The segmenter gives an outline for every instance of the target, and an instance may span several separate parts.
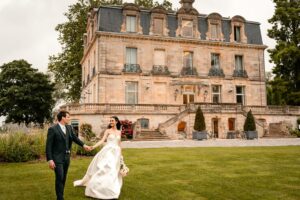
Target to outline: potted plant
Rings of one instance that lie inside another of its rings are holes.
[[[205,121],[203,113],[200,107],[200,105],[197,109],[195,118],[194,127],[195,132],[194,130],[193,132],[193,139],[199,139],[197,140],[207,139],[207,135]]]
[[[244,131],[247,139],[251,139],[258,138],[258,133],[257,135],[255,120],[251,110],[247,113],[247,115],[244,125]]]

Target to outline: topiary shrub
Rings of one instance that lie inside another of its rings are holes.
[[[192,138],[195,139],[201,140],[203,139],[207,139],[207,135],[205,121],[203,113],[200,107],[200,105],[197,109],[195,119],[194,125],[194,129]]]
[[[247,115],[244,125],[244,131],[256,131],[256,126],[255,122],[254,117],[251,110],[247,113]]]
[[[251,110],[247,113],[247,116],[244,124],[244,128],[245,134],[247,139],[251,139],[258,138],[258,134],[256,130],[256,126],[254,117]]]
[[[92,127],[91,124],[86,123],[82,123],[84,124],[81,124],[80,128],[80,132],[83,138],[84,136],[85,140],[89,141],[93,138],[95,137],[95,133],[92,131]]]
[[[196,112],[195,120],[194,125],[194,130],[198,131],[202,131],[206,130],[206,128],[204,116],[202,111],[200,107],[201,106],[199,106]]]

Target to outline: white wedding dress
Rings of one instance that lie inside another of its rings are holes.
[[[120,136],[113,134],[109,134],[106,145],[97,153],[91,162],[85,175],[82,180],[78,180],[74,182],[74,186],[86,186],[85,195],[91,197],[101,199],[116,199],[119,197],[122,185],[122,177],[120,173],[119,174],[120,168],[121,150],[119,146]]]

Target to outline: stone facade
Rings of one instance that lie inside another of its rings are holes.
[[[206,15],[199,14],[197,10],[192,7],[193,1],[189,0],[181,0],[182,6],[177,12],[164,10],[161,6],[150,10],[142,10],[134,4],[126,4],[122,7],[101,7],[91,11],[88,21],[87,32],[84,36],[84,55],[81,62],[82,66],[82,89],[80,105],[69,105],[64,108],[72,113],[73,121],[92,124],[94,131],[101,133],[106,127],[108,118],[112,115],[117,115],[121,119],[128,119],[134,123],[141,119],[147,119],[145,129],[157,130],[173,139],[181,138],[178,132],[178,124],[182,122],[186,123],[186,137],[191,138],[195,114],[195,107],[199,106],[203,107],[208,131],[214,133],[219,138],[226,138],[227,132],[242,130],[246,110],[252,106],[262,109],[266,108],[266,100],[264,56],[265,45],[263,45],[260,34],[259,23],[247,21],[242,17],[225,18],[216,12]],[[259,135],[263,136],[267,123],[276,120],[268,110],[255,118],[263,121],[264,125],[258,122]],[[293,115],[291,122],[299,116],[299,108]]]

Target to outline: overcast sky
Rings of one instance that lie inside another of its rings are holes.
[[[55,30],[56,25],[67,20],[64,14],[68,9],[68,5],[73,4],[77,0],[0,0],[0,25],[1,29],[0,34],[0,66],[15,59],[26,59],[33,67],[38,69],[43,72],[47,72],[48,59],[50,55],[56,54],[61,51],[61,47],[57,39],[59,34]],[[274,41],[267,37],[267,31],[271,26],[267,21],[274,14],[274,5],[272,0],[195,0],[194,7],[202,14],[209,14],[213,12],[217,12],[225,17],[232,17],[236,15],[241,15],[247,20],[261,23],[261,30],[264,44],[271,48],[275,45]],[[270,71],[273,65],[269,63],[268,53],[266,51],[265,56],[266,70]],[[179,0],[170,0],[173,4],[173,8],[180,8]],[[133,0],[123,0],[123,2],[133,2]]]

